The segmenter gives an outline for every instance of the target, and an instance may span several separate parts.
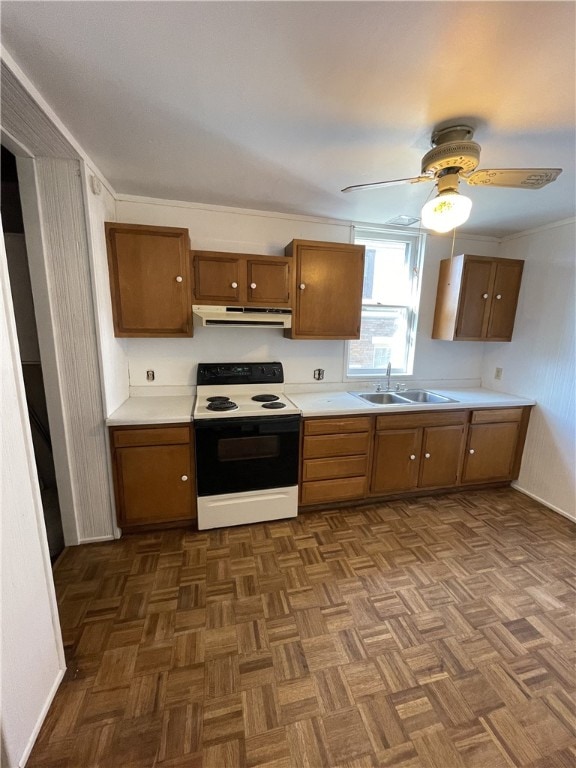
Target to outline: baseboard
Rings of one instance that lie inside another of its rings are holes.
[[[528,491],[516,483],[512,483],[512,487],[522,493],[537,501],[551,510],[567,518],[573,522],[576,522],[576,516],[575,516],[560,508],[541,498],[535,494]]]
[[[65,669],[60,669],[56,677],[53,685],[42,708],[40,715],[31,735],[24,751],[18,763],[18,768],[24,768],[26,764],[51,705],[66,671]]]
[[[84,538],[79,540],[78,545],[102,542],[107,541],[112,541],[116,538],[112,535],[108,535],[106,536],[98,537]]]

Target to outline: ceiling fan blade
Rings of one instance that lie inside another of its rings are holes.
[[[347,192],[364,189],[372,189],[387,186],[409,183],[413,184],[425,181],[432,181],[435,175],[431,174],[410,178],[392,180],[348,186],[340,191]]]
[[[557,179],[563,169],[537,168],[527,168],[525,169],[492,169],[478,170],[468,175],[461,175],[469,185],[489,186],[508,187],[531,189],[538,189]]]

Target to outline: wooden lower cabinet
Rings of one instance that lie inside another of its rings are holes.
[[[305,506],[358,502],[426,491],[472,488],[480,484],[505,483],[518,477],[531,407],[516,407],[475,410],[431,411],[386,414],[374,416],[305,419],[303,433],[300,503]]]
[[[472,412],[464,461],[462,483],[482,483],[497,480],[507,481],[517,477],[519,468],[519,456],[522,452],[527,424],[526,408],[514,409],[493,409]]]
[[[192,522],[195,518],[195,488],[193,450],[190,425],[160,425],[139,427],[110,427],[110,434],[118,526],[125,532],[181,526]]]
[[[364,498],[367,494],[369,463],[372,433],[372,419],[368,417],[331,418],[304,420],[302,455],[301,486],[300,496],[302,505],[322,504]]]
[[[377,422],[370,488],[371,495],[383,495],[422,488],[450,487],[457,485],[464,442],[466,411],[455,412],[400,414],[378,417]]]

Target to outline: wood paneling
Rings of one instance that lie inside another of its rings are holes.
[[[573,765],[576,754],[572,697],[576,688],[574,602],[574,524],[513,489],[470,492],[300,515],[297,519],[198,533],[182,530],[125,537],[121,540],[67,549],[54,572],[69,670],[49,712],[28,763],[28,768],[265,767],[418,768],[544,768]]]

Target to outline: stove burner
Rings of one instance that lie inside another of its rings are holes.
[[[286,404],[282,402],[278,401],[270,401],[262,403],[262,408],[273,409],[280,409],[286,407]]]
[[[259,394],[250,398],[254,401],[261,402],[271,402],[278,401],[279,399],[278,395],[268,394]]]
[[[209,402],[226,402],[230,401],[230,398],[225,396],[210,396],[205,399]]]
[[[228,399],[219,399],[211,402],[206,406],[207,410],[214,411],[225,411],[234,410],[238,408],[237,404],[232,401]]]

